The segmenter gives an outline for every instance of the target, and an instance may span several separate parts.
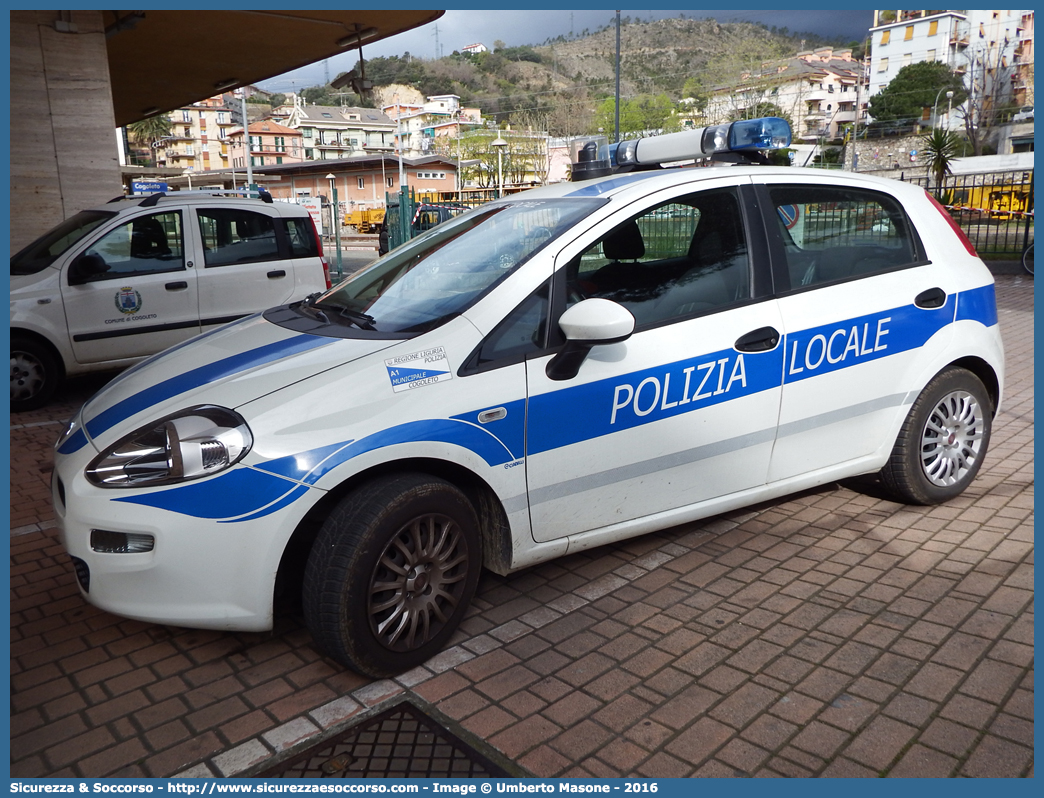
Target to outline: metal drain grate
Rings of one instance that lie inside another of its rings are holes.
[[[526,775],[520,768],[499,765],[407,700],[377,714],[285,762],[257,775],[269,778],[421,778],[515,777]]]

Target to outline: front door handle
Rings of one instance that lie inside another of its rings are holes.
[[[944,290],[937,287],[925,290],[916,296],[915,300],[915,304],[918,308],[925,309],[935,309],[943,306],[946,302],[947,296]]]
[[[179,281],[175,282],[165,283],[165,289],[168,291],[178,291],[187,289],[187,281]]]
[[[267,273],[267,277],[270,279],[275,279],[282,278],[286,276],[285,270],[274,270]]]
[[[737,351],[750,353],[770,351],[776,347],[780,339],[780,333],[774,328],[769,326],[757,329],[742,336],[737,340],[734,346]]]

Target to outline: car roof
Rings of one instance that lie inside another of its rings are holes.
[[[744,178],[784,177],[802,182],[818,182],[883,189],[894,193],[912,190],[912,185],[889,179],[838,170],[826,170],[800,167],[772,166],[723,166],[691,168],[680,167],[622,173],[582,181],[557,183],[512,195],[503,201],[520,201],[545,198],[626,197],[631,195],[642,196],[661,189],[727,177]]]
[[[287,208],[290,214],[304,215],[308,212],[295,203],[282,201],[277,203],[263,200],[257,196],[234,190],[219,191],[197,190],[186,190],[165,193],[142,195],[127,195],[115,197],[106,204],[88,209],[96,211],[120,213],[139,208],[159,208],[167,206],[179,206],[204,204],[212,207],[223,204],[273,209],[276,215],[287,215]]]

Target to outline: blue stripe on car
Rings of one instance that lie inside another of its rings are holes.
[[[956,321],[967,320],[978,321],[987,327],[992,327],[998,323],[995,293],[995,287],[992,283],[980,288],[960,293],[958,301],[956,317]]]
[[[567,388],[504,404],[505,416],[486,425],[477,420],[488,407],[446,419],[430,419],[407,422],[355,440],[343,441],[249,467],[239,467],[211,479],[113,500],[233,523],[264,517],[293,503],[324,475],[361,454],[402,443],[435,442],[451,444],[472,451],[493,467],[545,452],[777,387],[783,384],[918,348],[955,320],[972,319],[989,326],[997,323],[993,285],[950,297],[941,308],[925,310],[911,305],[788,334],[771,352],[743,353],[728,349],[600,381]]]
[[[119,497],[116,501],[153,507],[196,517],[232,522],[252,520],[272,513],[291,503],[308,491],[300,482],[311,486],[324,474],[347,461],[364,453],[400,443],[426,441],[455,444],[476,453],[491,466],[505,464],[517,458],[496,436],[474,424],[462,420],[434,419],[411,422],[384,430],[356,441],[342,442],[299,454],[281,458],[257,466],[234,469],[209,480],[190,483],[135,496]]]
[[[88,440],[82,428],[76,430],[61,446],[57,451],[61,454],[70,454],[75,452],[87,444]]]

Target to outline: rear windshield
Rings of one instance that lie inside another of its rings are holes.
[[[11,275],[25,275],[38,273],[49,266],[71,247],[104,222],[115,216],[116,212],[94,211],[83,211],[66,220],[11,257]]]

